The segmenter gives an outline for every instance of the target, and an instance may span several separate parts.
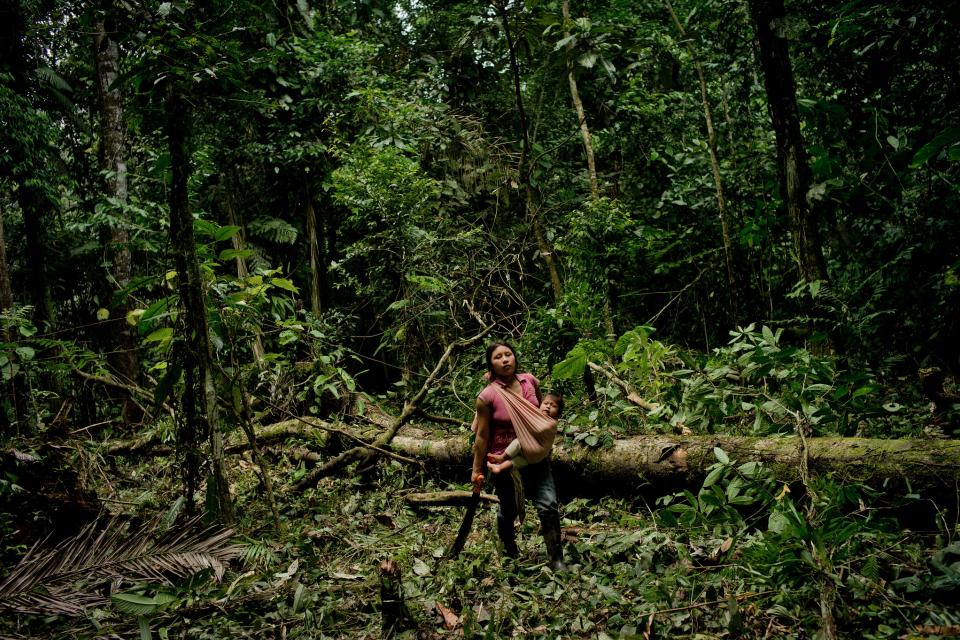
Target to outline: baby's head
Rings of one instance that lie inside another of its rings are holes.
[[[541,412],[554,419],[559,419],[563,413],[564,403],[563,397],[559,394],[551,393],[544,396],[539,408]]]

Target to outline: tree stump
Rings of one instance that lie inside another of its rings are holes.
[[[404,602],[402,584],[402,574],[399,566],[393,559],[388,559],[381,562],[379,566],[381,613],[382,619],[382,630],[387,638],[396,633],[411,627],[412,618]]]

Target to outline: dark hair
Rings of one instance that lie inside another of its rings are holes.
[[[564,398],[561,393],[555,392],[551,392],[543,395],[543,400],[546,400],[549,396],[555,399],[558,409],[558,417],[562,415],[564,410],[565,404]]]
[[[494,341],[487,346],[485,356],[485,361],[487,368],[491,375],[493,374],[492,357],[494,351],[500,347],[505,347],[510,349],[513,354],[516,362],[516,351],[512,345],[504,341]]]

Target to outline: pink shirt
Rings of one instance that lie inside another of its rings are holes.
[[[489,453],[502,453],[516,436],[506,405],[494,388],[494,384],[504,385],[498,381],[494,381],[479,394],[479,398],[491,409]],[[537,395],[539,383],[536,377],[528,373],[520,373],[515,375],[520,384],[522,396],[535,407],[539,406]]]

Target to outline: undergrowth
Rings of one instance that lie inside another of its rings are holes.
[[[960,549],[955,522],[914,496],[894,505],[872,488],[822,479],[792,490],[774,481],[762,464],[732,461],[720,450],[701,489],[663,497],[656,506],[622,499],[570,499],[562,506],[567,573],[550,573],[532,513],[521,527],[519,560],[503,559],[497,550],[491,507],[481,508],[464,552],[455,561],[442,558],[463,516],[460,508],[410,508],[402,498],[408,491],[431,491],[447,487],[396,462],[359,477],[327,479],[305,494],[287,493],[282,510],[283,532],[274,532],[249,465],[241,465],[236,479],[240,540],[247,544],[245,553],[219,585],[201,580],[166,593],[169,603],[148,620],[154,638],[383,638],[379,566],[384,559],[396,562],[402,572],[402,594],[409,616],[395,638],[540,638],[814,638],[823,628],[822,603],[828,595],[840,637],[867,638],[931,637],[960,625],[960,607],[952,603],[960,582]],[[126,481],[113,483],[119,505],[137,502],[137,511],[168,508],[177,474],[146,467],[124,469]],[[131,637],[137,620],[118,609],[92,611],[87,620],[46,620],[42,633],[53,637]],[[0,627],[7,637],[38,637],[38,620],[6,618]],[[281,457],[273,472],[295,478],[296,466]],[[145,584],[143,597],[155,597],[161,589]],[[153,484],[144,492],[144,473]],[[903,513],[915,526],[904,528]]]

